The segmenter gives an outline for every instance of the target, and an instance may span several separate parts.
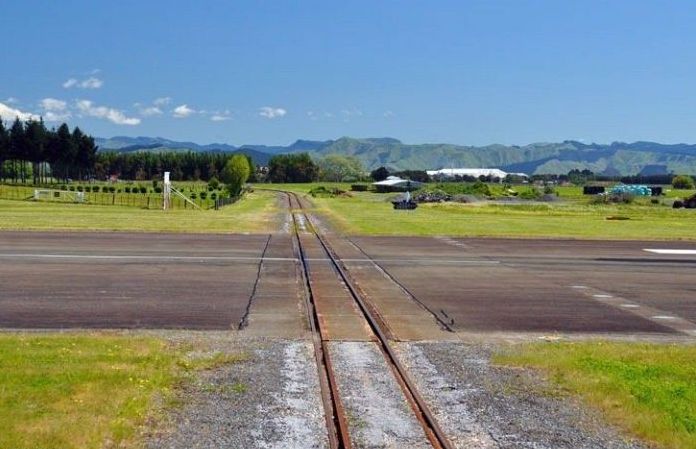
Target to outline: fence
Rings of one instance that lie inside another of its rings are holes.
[[[110,205],[134,207],[145,209],[161,209],[163,205],[163,195],[155,193],[129,193],[117,192],[113,193],[101,192],[84,192],[84,199],[81,203],[97,205]],[[34,199],[35,190],[50,191],[49,195],[43,195],[39,201],[61,203],[75,203],[75,197],[76,191],[66,191],[47,189],[42,189],[30,186],[0,185],[0,199],[13,200],[30,200]],[[218,198],[214,200],[209,198],[203,199],[189,199],[202,209],[213,209],[217,210],[222,207],[236,202],[237,198]],[[170,209],[193,209],[195,208],[181,197],[172,196]]]
[[[215,200],[214,201],[214,209],[217,210],[227,205],[233,204],[240,198],[237,196],[233,197],[219,198]]]

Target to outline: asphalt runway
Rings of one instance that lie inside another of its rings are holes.
[[[0,237],[0,326],[14,328],[157,328],[226,329],[237,326],[245,313],[256,282],[260,259],[269,239],[268,235],[198,235],[107,233],[67,233],[1,232]]]
[[[378,263],[420,301],[443,320],[450,320],[452,328],[459,331],[496,331],[606,333],[676,333],[674,322],[686,320],[696,323],[696,244],[681,242],[618,242],[596,241],[371,237],[356,237],[351,240]],[[668,250],[657,253],[646,249]]]
[[[418,339],[431,334],[420,309],[366,258],[366,253],[442,322],[459,332],[556,332],[642,334],[675,334],[679,320],[688,327],[696,320],[696,244],[681,242],[635,242],[377,237],[331,238],[352,277],[369,294],[394,333]],[[289,234],[259,235],[191,235],[177,234],[1,232],[0,237],[0,328],[153,328],[230,329],[245,321],[256,335],[289,334],[305,326],[297,268]],[[310,266],[320,271],[325,261],[310,252]],[[340,290],[324,291],[329,299],[338,297]],[[330,271],[320,275],[332,279]],[[314,284],[320,294],[322,283]]]

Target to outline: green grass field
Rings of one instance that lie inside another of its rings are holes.
[[[558,190],[561,201],[549,203],[505,204],[474,203],[470,204],[451,203],[431,204],[422,204],[414,211],[394,211],[388,200],[396,194],[379,194],[367,192],[350,192],[351,196],[330,198],[323,197],[311,198],[318,212],[327,218],[332,225],[344,233],[356,235],[413,235],[422,236],[439,235],[485,237],[609,239],[695,240],[696,210],[675,210],[670,207],[668,199],[665,204],[653,205],[647,198],[631,204],[592,205],[579,187],[562,187]],[[284,189],[306,194],[311,188],[320,185],[348,190],[350,186],[346,184],[319,183],[315,184],[272,185],[272,188]],[[621,220],[608,219],[615,217],[628,218]]]
[[[0,447],[13,449],[130,447],[137,438],[137,428],[149,417],[153,419],[155,399],[166,402],[181,379],[182,368],[177,364],[178,354],[163,342],[152,338],[111,336],[95,334],[67,335],[50,334],[34,335],[0,334]]]
[[[107,231],[163,232],[208,233],[266,233],[277,229],[278,212],[276,196],[269,192],[253,192],[246,195],[236,203],[217,210],[183,210],[179,209],[167,211],[129,207],[25,201],[0,200],[0,230],[62,230]]]
[[[654,240],[695,239],[696,210],[672,210],[666,198],[661,205],[653,205],[646,199],[627,205],[592,205],[578,187],[558,187],[560,201],[551,203],[493,204],[483,202],[471,204],[450,203],[424,204],[414,211],[394,211],[388,201],[396,194],[379,194],[368,192],[350,192],[350,196],[332,198],[326,197],[311,198],[317,209],[340,232],[357,235],[415,235],[419,236],[442,235],[482,237],[514,237],[608,239],[647,239]],[[128,207],[0,200],[0,230],[71,230],[218,233],[265,233],[279,229],[280,210],[274,194],[261,189],[289,190],[304,194],[320,185],[350,190],[350,183],[315,183],[311,184],[261,184],[241,201],[218,211],[171,210],[166,213],[160,210]],[[608,220],[613,217],[628,218],[623,220]],[[692,192],[677,192],[682,197]],[[678,195],[671,190],[667,197]]]
[[[665,206],[639,205],[592,205],[573,202],[566,203],[506,205],[478,203],[472,204],[424,204],[414,211],[395,211],[387,200],[388,195],[357,193],[351,198],[312,198],[318,211],[323,214],[339,229],[348,234],[373,235],[440,235],[490,237],[531,237],[621,239],[696,239],[696,235],[693,231],[696,220],[696,210],[675,210]],[[624,217],[628,220],[611,220],[610,217]]]
[[[513,348],[494,357],[494,362],[502,365],[535,368],[543,371],[554,385],[560,388],[562,392],[580,395],[586,403],[600,410],[608,420],[633,435],[664,449],[691,449],[696,447],[696,345],[675,345],[595,342],[578,343],[542,343]]]

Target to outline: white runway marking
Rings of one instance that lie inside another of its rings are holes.
[[[103,254],[99,255],[91,254],[44,254],[22,253],[0,253],[0,258],[53,259],[76,259],[99,260],[124,260],[187,261],[259,261],[262,257],[244,256],[183,256],[161,255],[115,255]],[[369,263],[376,262],[389,263],[387,262],[400,263],[432,263],[455,264],[492,265],[501,263],[497,261],[442,259],[377,259],[373,260],[367,259],[338,259],[344,262],[364,262]],[[299,261],[295,258],[268,257],[264,257],[263,261]],[[330,261],[326,258],[307,258],[306,261]]]
[[[586,289],[589,287],[582,285],[574,285],[572,286],[571,287],[571,288],[576,289]]]
[[[676,319],[675,317],[666,315],[658,315],[650,317],[654,319],[668,320],[672,320]]]
[[[696,249],[644,249],[644,251],[653,253],[658,254],[681,255],[696,255]]]
[[[396,263],[401,263],[405,262],[410,263],[435,263],[458,264],[489,265],[493,265],[500,264],[500,261],[490,260],[474,260],[464,259],[460,260],[456,259],[339,259],[344,262],[370,262],[387,263],[391,262]],[[325,259],[306,259],[309,260],[327,260]]]
[[[593,297],[602,299],[606,299],[613,298],[613,296],[612,295],[602,294],[594,294]]]
[[[638,308],[641,306],[634,304],[622,304],[621,307],[628,308]]]
[[[221,256],[178,256],[156,255],[91,255],[69,254],[4,254],[0,253],[0,258],[27,258],[50,259],[75,259],[120,260],[158,260],[162,261],[183,260],[197,261],[210,260],[233,260],[256,261],[260,260],[260,257]],[[271,261],[295,261],[295,258],[264,258],[264,260]]]

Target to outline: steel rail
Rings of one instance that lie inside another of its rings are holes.
[[[347,238],[348,242],[358,250],[362,254],[386,277],[395,284],[412,300],[421,306],[426,311],[431,314],[441,327],[444,330],[448,332],[454,332],[451,326],[451,323],[445,321],[434,311],[423,302],[409,289],[401,282],[397,279],[381,264],[365,252],[362,247],[357,244],[354,240]]]
[[[298,223],[296,219],[292,202],[293,195],[288,192],[282,192],[288,196],[288,204],[293,223],[293,250],[297,251],[301,269],[300,270],[308,319],[312,335],[315,357],[318,372],[327,428],[330,449],[351,449],[352,445],[348,430],[347,418],[339,395],[337,382],[335,378],[328,350],[321,336],[319,319],[316,309],[311,284],[309,280],[309,272],[305,255],[298,229]],[[302,207],[299,199],[295,196],[298,209]]]
[[[399,360],[379,322],[371,310],[370,306],[359,292],[352,279],[340,262],[338,257],[324,237],[320,234],[308,215],[307,215],[297,194],[293,192],[285,192],[293,196],[299,208],[299,212],[291,213],[295,221],[295,213],[301,214],[308,229],[317,238],[339,276],[347,288],[373,332],[377,337],[379,346],[416,417],[421,424],[426,435],[435,449],[455,449],[440,427],[428,406],[418,391],[416,386]],[[304,253],[301,255],[305,264]]]

